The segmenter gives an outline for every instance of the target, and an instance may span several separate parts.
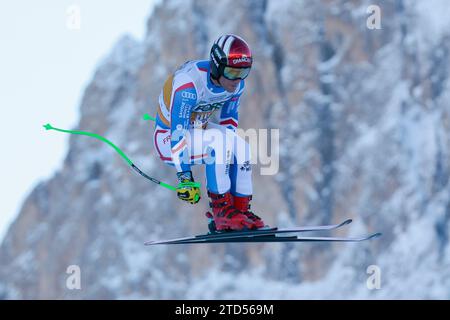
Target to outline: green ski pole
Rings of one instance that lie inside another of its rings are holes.
[[[176,191],[177,187],[167,184],[149,176],[143,172],[135,165],[133,163],[124,152],[111,142],[107,139],[97,134],[88,132],[80,131],[67,130],[61,129],[54,127],[50,124],[47,124],[43,126],[47,130],[53,130],[66,133],[73,134],[89,136],[100,140],[106,143],[112,147],[132,168],[135,171],[147,179],[157,184],[170,190]]]

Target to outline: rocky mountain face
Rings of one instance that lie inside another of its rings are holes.
[[[355,235],[378,231],[383,232],[383,237],[371,242],[356,244],[232,244],[144,247],[144,241],[206,232],[207,199],[194,207],[177,200],[174,194],[149,182],[132,172],[111,148],[95,139],[73,135],[62,169],[47,181],[40,183],[26,200],[0,247],[0,297],[6,299],[113,299],[117,298],[174,299],[269,299],[450,298],[450,195],[449,191],[450,155],[449,32],[446,0],[420,1],[401,0],[379,1],[381,30],[367,28],[369,1],[246,0],[242,1],[170,0],[160,4],[149,18],[143,43],[124,36],[106,59],[100,63],[83,95],[80,121],[76,129],[95,132],[106,137],[122,148],[139,167],[152,176],[172,184],[176,182],[174,169],[163,164],[153,149],[153,124],[141,120],[144,113],[155,113],[159,93],[166,76],[186,60],[207,58],[213,39],[224,33],[238,33],[252,45],[255,62],[241,105],[240,126],[244,128],[279,129],[279,172],[274,175],[261,175],[261,163],[254,167],[254,200],[252,208],[271,225],[285,226],[335,223],[347,218],[355,219],[350,227],[334,234]],[[80,267],[81,290],[71,290],[67,288],[68,268],[72,264]],[[380,289],[370,290],[367,285],[372,265],[379,271]],[[195,178],[203,182],[204,176],[200,167],[195,167]]]

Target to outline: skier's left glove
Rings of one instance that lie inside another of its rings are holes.
[[[200,187],[200,183],[196,183],[193,178],[191,171],[186,171],[182,172],[178,172],[177,175],[179,183],[177,187],[177,195],[181,200],[186,201],[192,204],[198,203],[201,197]]]

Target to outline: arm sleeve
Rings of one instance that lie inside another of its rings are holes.
[[[178,85],[175,81],[171,110],[171,147],[172,159],[177,172],[190,171],[191,169],[186,135],[189,129],[191,113],[193,108],[196,104],[197,93],[193,82],[189,81],[185,81]]]

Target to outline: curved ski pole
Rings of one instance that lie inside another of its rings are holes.
[[[148,121],[152,121],[156,122],[156,118],[152,117],[148,114],[144,114],[143,116],[143,120]],[[186,185],[186,182],[185,185],[186,186],[201,188],[201,184],[197,182],[191,182],[193,183],[189,183],[189,185]],[[189,196],[186,194],[185,192],[186,196]],[[196,200],[198,200],[197,198]]]
[[[147,179],[157,184],[170,190],[176,191],[177,187],[170,185],[153,178],[149,176],[143,172],[136,166],[133,163],[124,152],[111,142],[107,139],[97,134],[88,132],[80,131],[66,130],[53,127],[50,123],[43,126],[46,130],[53,130],[66,133],[73,134],[89,136],[100,140],[106,143],[112,147],[132,168],[135,171]]]

